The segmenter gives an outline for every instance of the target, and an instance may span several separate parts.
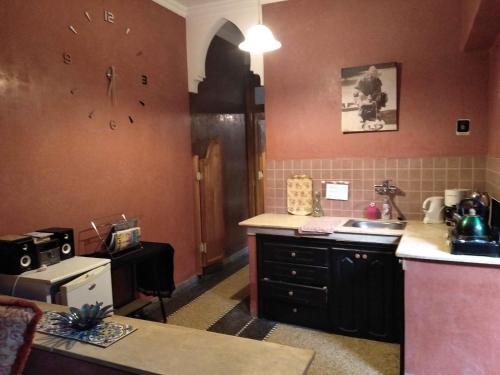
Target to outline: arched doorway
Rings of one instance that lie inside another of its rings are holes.
[[[198,94],[190,94],[190,101],[192,140],[192,151],[202,159],[206,155],[210,142],[217,138],[221,149],[222,177],[221,185],[223,196],[224,234],[222,249],[212,249],[213,253],[209,256],[202,254],[198,272],[210,265],[235,254],[246,247],[246,230],[237,225],[241,221],[263,211],[263,178],[262,180],[264,142],[263,105],[256,104],[255,90],[261,91],[259,77],[250,71],[250,55],[239,49],[238,45],[243,39],[243,34],[233,23],[226,21],[213,38],[208,49],[205,63],[206,77],[198,86]]]

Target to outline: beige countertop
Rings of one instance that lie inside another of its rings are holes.
[[[300,375],[305,374],[314,356],[314,351],[215,333],[178,326],[123,317],[114,315],[107,320],[131,325],[138,329],[126,337],[106,348],[102,348],[89,344],[67,340],[73,345],[54,345],[54,336],[36,332],[33,344],[35,348],[86,361],[134,373],[146,374],[193,375],[204,374],[208,375],[231,374],[249,375],[266,374]],[[67,307],[35,301],[43,310],[66,311]]]
[[[405,230],[373,229],[343,227],[344,223],[351,218],[336,217],[331,220],[338,220],[339,224],[336,229],[334,234],[329,236],[320,236],[326,238],[335,239],[335,234],[346,233],[382,236],[400,236],[401,238],[396,253],[397,257],[413,259],[491,265],[500,265],[500,258],[484,256],[458,255],[451,254],[449,246],[447,242],[447,226],[444,224],[425,224],[420,221],[408,220]],[[286,236],[292,234],[301,236],[297,233],[297,229],[311,220],[319,220],[310,216],[298,216],[286,214],[262,214],[241,222],[240,225],[248,227],[249,233],[261,233],[278,234],[281,229]],[[273,233],[268,230],[275,230]]]

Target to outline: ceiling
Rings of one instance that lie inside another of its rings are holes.
[[[217,3],[224,2],[224,0],[177,0],[177,2],[184,6],[188,8],[190,7],[209,4],[212,3]],[[271,3],[276,2],[285,1],[287,0],[261,0],[260,3],[263,4]],[[238,0],[232,0],[236,2]],[[259,0],[255,0],[256,3]]]
[[[188,13],[195,9],[211,8],[213,3],[213,7],[225,6],[229,5],[233,6],[244,5],[248,5],[248,3],[252,3],[256,4],[260,3],[261,5],[278,2],[286,1],[288,0],[151,0],[166,8],[183,17],[186,17]]]
[[[202,5],[210,3],[216,2],[219,0],[177,0],[178,2],[187,7]]]

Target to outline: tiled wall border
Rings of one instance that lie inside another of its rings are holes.
[[[486,177],[485,175],[486,183],[486,190],[494,197],[498,200],[500,200],[500,158],[491,157],[487,157],[486,162]]]
[[[462,156],[464,157],[388,158],[377,159],[367,158],[311,159],[297,160],[267,160],[266,176],[265,201],[266,212],[277,213],[286,213],[286,181],[288,177],[297,174],[305,174],[313,178],[315,190],[320,190],[321,180],[338,180],[349,181],[350,185],[349,200],[343,202],[322,199],[322,205],[326,215],[337,216],[362,217],[365,207],[372,201],[376,201],[380,206],[383,198],[374,192],[373,185],[385,179],[391,179],[406,195],[396,197],[396,202],[406,216],[411,219],[422,219],[422,201],[428,197],[435,195],[444,195],[444,189],[460,187],[483,191],[485,187],[485,157]]]

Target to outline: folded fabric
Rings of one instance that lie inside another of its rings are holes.
[[[338,226],[342,224],[343,220],[338,218],[326,217],[321,217],[319,218],[312,218],[305,224],[298,228],[298,232],[302,234],[329,234],[333,233]]]
[[[31,349],[32,342],[35,332],[37,324],[43,313],[34,302],[6,297],[0,297],[0,375],[14,375],[21,374]]]

